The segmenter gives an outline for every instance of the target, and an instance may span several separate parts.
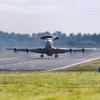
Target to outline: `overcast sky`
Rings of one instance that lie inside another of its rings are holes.
[[[49,31],[51,32],[58,31],[58,30],[64,32],[76,32],[74,33],[81,32],[100,32],[100,0],[0,0],[0,30],[5,31],[12,32],[29,33],[33,33]]]

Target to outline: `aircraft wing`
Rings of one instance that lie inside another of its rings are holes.
[[[53,55],[54,54],[58,54],[68,52],[72,53],[73,52],[80,52],[84,53],[86,51],[97,50],[94,48],[52,48]],[[31,49],[25,48],[27,49],[23,49],[11,48],[5,48],[8,50],[13,50],[15,53],[20,51],[23,52],[29,53],[30,52],[40,53],[43,54],[41,53],[45,54],[46,50],[43,48]]]
[[[66,49],[57,48],[53,48],[52,50],[54,54],[58,54],[68,52],[68,50]]]
[[[58,54],[68,52],[72,53],[73,52],[80,52],[84,53],[86,51],[92,51],[97,49],[95,48],[53,48],[53,52],[54,54]]]
[[[35,49],[30,49],[30,52],[41,53],[41,54],[45,52],[44,51],[43,48],[39,48]]]
[[[32,49],[27,49],[29,48],[23,49],[11,48],[5,48],[8,50],[13,50],[15,52],[19,52],[19,51],[28,53],[31,52],[39,53],[43,53],[43,49],[42,48]]]

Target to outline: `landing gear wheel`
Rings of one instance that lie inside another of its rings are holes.
[[[55,58],[58,58],[58,55],[56,53]]]
[[[42,58],[45,56],[42,54],[39,56]]]

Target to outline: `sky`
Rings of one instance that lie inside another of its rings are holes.
[[[3,31],[20,33],[24,34],[29,33],[27,34],[42,32],[48,31],[51,32],[59,31],[67,33],[74,32],[74,33],[83,32],[81,33],[88,32],[92,33],[95,32],[100,32],[100,0],[0,0],[0,30]]]

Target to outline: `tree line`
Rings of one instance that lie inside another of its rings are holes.
[[[100,33],[84,33],[84,34],[80,32],[81,33],[74,34],[76,33],[70,33],[68,36],[67,33],[62,33],[64,32],[57,31],[53,33],[51,33],[47,31],[48,32],[32,33],[31,35],[27,34],[24,34],[12,32],[11,33],[0,31],[0,47],[18,47],[20,48],[25,47],[29,48],[42,47],[42,46],[44,43],[44,41],[39,38],[46,35],[51,35],[58,36],[60,39],[56,41],[55,40],[54,46],[61,47],[100,47]]]

